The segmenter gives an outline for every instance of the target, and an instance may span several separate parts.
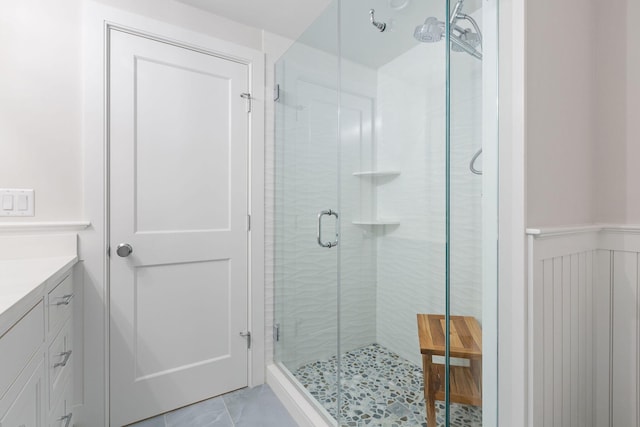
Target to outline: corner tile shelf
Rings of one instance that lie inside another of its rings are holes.
[[[356,220],[352,221],[352,224],[357,225],[383,226],[392,225],[400,225],[400,222],[396,220],[384,220],[380,219],[378,220]]]
[[[394,177],[400,175],[400,171],[390,170],[382,170],[380,171],[365,171],[355,172],[354,171],[353,176],[362,177],[370,177],[374,178],[379,177]]]
[[[375,191],[375,187],[379,182],[374,178],[390,178],[392,179],[400,175],[400,171],[394,170],[371,170],[369,171],[362,171],[354,172],[352,176],[361,177],[372,178],[372,186],[371,191]],[[386,219],[376,218],[378,219],[364,220],[355,220],[351,223],[355,225],[372,226],[396,226],[401,224],[397,219]]]

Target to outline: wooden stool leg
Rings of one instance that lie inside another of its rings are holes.
[[[424,391],[426,411],[427,427],[436,427],[436,418],[435,397],[436,383],[437,379],[434,377],[432,369],[432,355],[422,355],[423,365]]]
[[[478,384],[480,395],[482,395],[482,360],[480,359],[472,359],[470,362],[470,366],[472,374],[476,382],[476,384]]]

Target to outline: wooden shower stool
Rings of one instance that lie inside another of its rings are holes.
[[[480,326],[475,318],[464,316],[450,316],[450,357],[467,359],[471,362],[469,367],[461,366],[450,366],[450,402],[478,406],[482,406],[482,335]],[[417,314],[418,332],[423,364],[424,389],[428,427],[437,427],[435,400],[445,401],[445,365],[433,363],[433,356],[445,356],[445,315]]]

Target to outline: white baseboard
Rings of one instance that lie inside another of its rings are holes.
[[[272,364],[267,367],[267,383],[297,423],[302,427],[335,427],[335,423],[329,423],[316,407],[310,403],[300,391],[292,384],[290,380],[277,365]]]

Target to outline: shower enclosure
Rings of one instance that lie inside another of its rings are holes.
[[[437,381],[443,391],[436,403],[438,426],[496,426],[497,338],[497,182],[496,1],[392,0],[334,0],[276,63],[275,126],[275,297],[274,358],[279,367],[326,419],[340,426],[427,426],[423,360],[416,319],[418,314],[441,315],[443,353],[428,360],[443,367]],[[469,337],[450,316],[464,316],[481,327],[480,365],[474,365],[480,401],[460,399],[453,370],[473,364],[453,350]]]

